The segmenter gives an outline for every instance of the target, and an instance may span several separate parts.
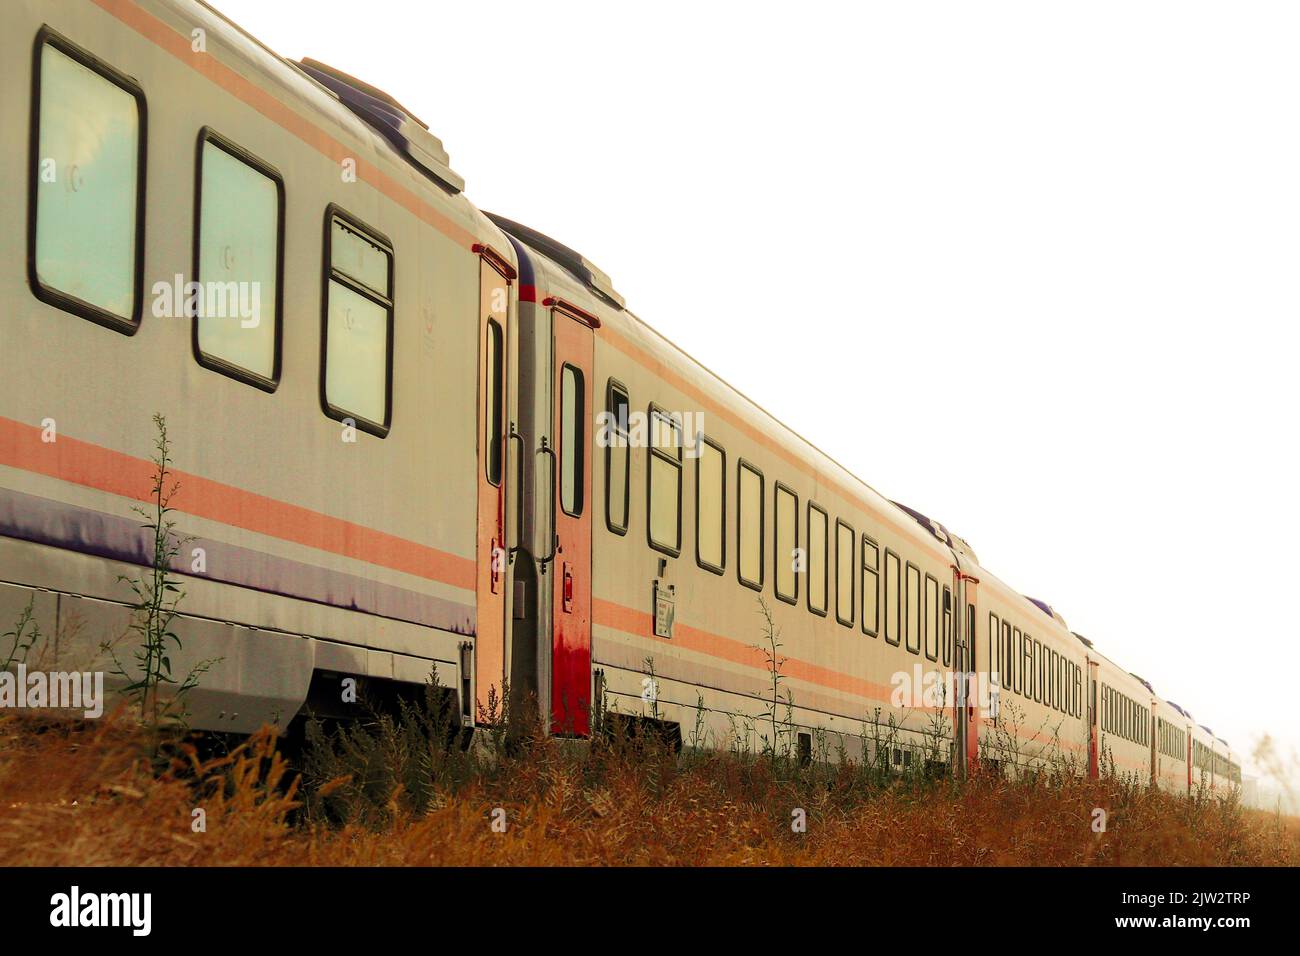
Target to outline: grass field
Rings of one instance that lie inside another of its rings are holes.
[[[188,746],[161,761],[143,732],[120,715],[85,725],[0,717],[0,865],[770,865],[865,866],[1295,865],[1300,862],[1300,819],[1241,808],[1234,799],[1210,796],[1177,797],[1145,788],[1047,775],[1015,782],[984,774],[966,782],[875,774],[869,768],[823,764],[804,767],[763,756],[685,753],[679,757],[655,743],[628,741],[581,749],[553,740],[511,746],[496,738],[468,753],[432,745],[421,721],[385,721],[316,748],[293,774],[266,734],[220,756],[202,759]],[[1106,831],[1094,832],[1095,809],[1106,811]]]

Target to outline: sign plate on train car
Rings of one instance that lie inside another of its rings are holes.
[[[663,638],[671,638],[675,612],[675,590],[673,586],[662,588],[657,580],[654,586],[655,622],[655,636]]]

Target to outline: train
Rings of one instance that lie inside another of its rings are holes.
[[[1179,792],[1237,787],[1241,770],[1231,746],[1077,634],[1049,604],[1023,596],[981,564],[972,546],[936,520],[883,496],[656,332],[630,309],[608,275],[577,251],[524,224],[475,208],[440,139],[395,97],[333,66],[279,55],[200,0],[12,0],[4,6],[0,197],[25,227],[0,237],[0,363],[0,621],[27,614],[57,641],[63,661],[88,661],[130,628],[135,603],[129,581],[157,565],[156,537],[136,512],[152,503],[157,412],[166,416],[178,541],[166,560],[180,589],[171,672],[206,668],[185,701],[194,728],[236,734],[351,710],[347,687],[364,699],[436,684],[468,735],[498,720],[506,699],[528,701],[551,734],[586,740],[617,719],[699,749],[783,747],[795,757],[872,761],[892,770],[1025,773],[1050,765],[1093,776],[1112,773]]]

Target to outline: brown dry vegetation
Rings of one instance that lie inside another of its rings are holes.
[[[226,757],[201,762],[188,748],[160,772],[143,735],[119,717],[85,725],[0,718],[0,865],[1050,865],[1294,865],[1300,861],[1300,826],[1296,819],[1243,809],[1232,800],[1176,797],[1156,791],[1064,777],[1012,782],[987,775],[966,783],[869,775],[864,767],[819,765],[801,769],[759,756],[692,754],[675,757],[663,747],[626,741],[582,751],[553,740],[512,747],[497,739],[473,755],[429,745],[407,721],[388,721],[324,748],[304,765],[303,787],[292,781],[270,735],[259,735]],[[1090,827],[1094,807],[1108,810],[1107,832],[1095,834]],[[791,832],[792,810],[806,811],[807,832]],[[206,813],[206,832],[192,832],[194,808]],[[505,810],[505,833],[493,831],[495,809]]]

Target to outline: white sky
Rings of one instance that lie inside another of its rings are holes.
[[[1245,755],[1263,731],[1298,749],[1296,589],[1286,570],[1297,557],[1296,368],[1300,246],[1300,7],[1281,3],[872,3],[572,2],[408,3],[397,0],[214,0],[218,7],[284,56],[313,56],[382,87],[418,114],[445,143],[473,201],[570,244],[608,272],[634,312],[882,492],[930,515],[970,541],[987,567],[1019,590],[1048,601],[1106,654],[1149,680]]]

